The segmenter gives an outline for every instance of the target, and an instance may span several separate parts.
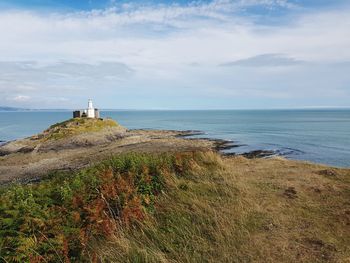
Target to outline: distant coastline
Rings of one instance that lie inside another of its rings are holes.
[[[68,109],[36,109],[20,108],[14,107],[0,106],[0,112],[20,112],[37,111],[71,111]]]
[[[136,108],[138,109],[132,108],[117,108],[113,109],[109,108],[102,108],[98,110],[103,111],[281,111],[279,110],[288,111],[293,111],[304,110],[308,111],[337,110],[350,110],[350,106],[306,106],[302,107],[278,108],[244,108],[218,109],[213,108],[209,109],[170,109],[158,108],[150,109]],[[35,112],[38,111],[42,111],[51,112],[56,111],[61,112],[72,111],[75,109],[61,109],[49,108],[45,109],[35,108],[26,108],[6,106],[0,106],[0,112],[24,112],[31,111]]]
[[[26,111],[27,109],[13,107],[1,106],[0,107],[0,111]]]

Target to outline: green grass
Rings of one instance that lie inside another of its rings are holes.
[[[278,160],[249,160],[242,158],[223,159],[213,154],[207,153],[202,155],[200,166],[192,166],[192,172],[184,176],[171,178],[166,180],[167,189],[166,194],[159,196],[154,212],[149,219],[115,234],[114,239],[108,242],[102,241],[94,243],[100,262],[291,262],[347,262],[350,257],[350,233],[348,228],[349,220],[349,188],[350,170],[335,170],[337,180],[319,175],[320,166],[300,163],[295,163],[293,169],[285,167],[292,161]],[[284,195],[284,190],[291,186],[295,187],[298,197],[292,200]],[[315,192],[312,187],[322,188],[321,193]]]
[[[53,173],[38,184],[24,185],[15,185],[1,189],[0,198],[0,261],[9,262],[175,262],[347,262],[350,258],[349,205],[350,169],[335,169],[331,177],[319,172],[326,167],[279,159],[249,160],[242,157],[224,158],[211,152],[190,152],[186,153],[151,154],[126,154],[113,157],[92,167],[73,173]],[[296,190],[296,198],[289,198],[284,192],[291,187]]]
[[[77,134],[89,132],[96,132],[100,131],[105,128],[112,127],[117,127],[120,125],[113,120],[109,119],[101,119],[79,118],[74,118],[63,122],[59,123],[53,125],[43,133],[43,140],[52,140],[50,139],[56,140],[69,137]]]
[[[199,158],[193,153],[185,153],[183,154],[164,154],[160,155],[128,154],[114,157],[90,168],[74,173],[55,173],[50,175],[38,184],[24,185],[15,185],[1,189],[0,218],[0,258],[8,262],[39,262],[43,261],[56,262],[70,261],[75,262],[88,262],[96,254],[91,248],[91,240],[105,240],[112,236],[122,228],[143,221],[154,212],[158,197],[166,188],[166,177],[173,176],[184,176],[191,171],[190,166]]]

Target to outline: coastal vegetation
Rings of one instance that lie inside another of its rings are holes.
[[[243,157],[233,157],[225,158],[211,151],[191,151],[167,153],[127,153],[113,156],[99,163],[75,172],[60,172],[50,173],[38,183],[6,186],[1,189],[0,216],[0,261],[9,262],[258,262],[262,260],[266,262],[346,262],[350,256],[350,211],[349,199],[350,171],[278,158],[249,160]]]
[[[51,126],[40,135],[40,139],[45,140],[50,140],[54,139],[54,140],[66,138],[75,135],[83,133],[94,132],[98,132],[102,130],[107,128],[118,127],[119,125],[117,122],[111,119],[107,119],[85,118],[74,118],[63,122],[57,123]]]
[[[167,154],[157,155],[131,154],[113,157],[94,166],[75,173],[53,173],[38,184],[20,185],[14,185],[1,190],[0,217],[0,256],[6,262],[64,262],[82,262],[97,258],[97,254],[93,249],[93,241],[108,239],[124,229],[138,222],[142,222],[155,211],[156,199],[168,186],[166,182],[172,177],[183,177],[192,172],[192,167],[200,166],[203,161],[201,153],[186,153],[171,155]]]

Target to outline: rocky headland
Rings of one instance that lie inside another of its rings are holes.
[[[97,119],[77,118],[53,125],[49,128],[41,133],[24,139],[17,140],[6,143],[0,146],[0,184],[13,181],[26,182],[36,180],[51,171],[64,170],[76,170],[93,164],[115,154],[130,152],[146,152],[150,153],[203,150],[214,149],[218,150],[227,148],[230,143],[222,140],[196,139],[186,139],[190,136],[201,134],[200,132],[196,131],[154,130],[129,130],[110,119]]]

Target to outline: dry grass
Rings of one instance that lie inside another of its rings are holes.
[[[98,258],[103,262],[350,262],[350,171],[281,159],[260,159],[250,160],[240,157],[223,159],[212,153],[207,153],[202,155],[207,168],[193,167],[195,172],[180,178],[171,176],[167,180],[167,186],[153,214],[145,222],[125,228],[117,233],[114,239],[107,242],[96,242],[93,249],[98,252]]]
[[[75,118],[51,126],[50,128],[44,131],[40,139],[45,140],[55,139],[55,140],[69,137],[78,134],[89,132],[96,132],[100,131],[105,128],[114,127],[120,126],[114,120],[108,119],[102,119],[80,118]]]

